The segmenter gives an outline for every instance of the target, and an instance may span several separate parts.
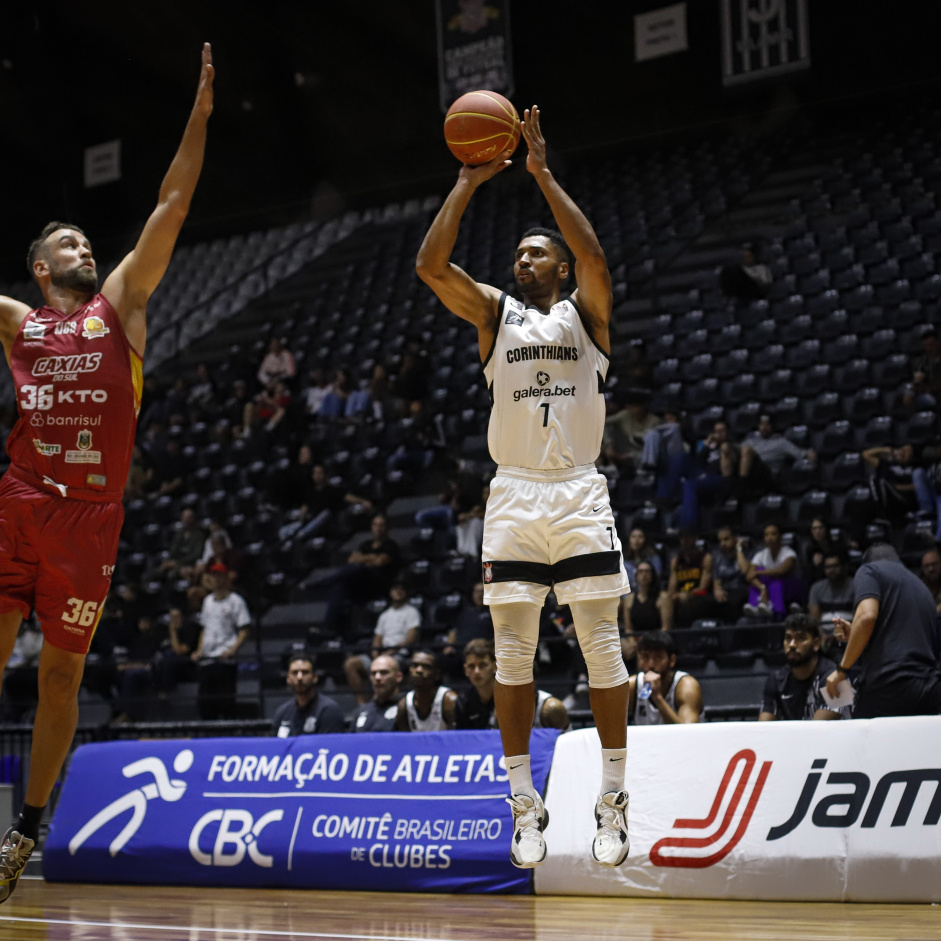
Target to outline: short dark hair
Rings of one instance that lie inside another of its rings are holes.
[[[293,662],[300,661],[306,661],[310,663],[312,670],[316,670],[317,659],[315,654],[310,649],[299,649],[290,652],[287,663],[288,669]]]
[[[45,225],[38,237],[33,240],[30,244],[27,255],[27,266],[30,276],[33,277],[33,265],[42,248],[48,237],[56,231],[62,229],[68,229],[85,236],[85,232],[79,227],[71,223],[59,221],[51,221]]]
[[[496,662],[494,642],[481,638],[472,638],[465,646],[463,652],[463,657],[465,660],[470,656],[474,656],[482,658],[488,658]]]
[[[820,637],[820,627],[816,619],[812,617],[807,613],[799,612],[787,616],[783,623],[783,627],[784,631],[790,630],[794,632],[801,632],[813,637]]]
[[[562,234],[556,230],[545,227],[536,226],[528,228],[522,235],[521,240],[533,236],[539,236],[544,237],[552,242],[557,248],[562,256],[562,260],[566,261],[569,265],[571,274],[574,274],[574,257]]]
[[[637,643],[637,652],[644,651],[649,652],[664,651],[670,656],[676,655],[676,646],[670,633],[665,631],[650,631],[640,636]]]
[[[899,562],[900,558],[894,546],[887,543],[878,543],[869,547],[865,552],[862,558],[863,563],[882,561],[892,561]]]

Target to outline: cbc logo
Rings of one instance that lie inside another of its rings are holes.
[[[258,867],[271,868],[274,863],[273,856],[264,854],[259,847],[263,831],[269,824],[281,821],[285,812],[280,809],[268,812],[256,821],[250,812],[237,809],[216,810],[207,813],[198,820],[189,838],[189,852],[200,865],[218,867],[231,867],[239,865],[247,855]],[[218,821],[218,828],[211,852],[202,849],[204,831]]]

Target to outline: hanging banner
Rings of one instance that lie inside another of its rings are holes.
[[[688,46],[686,18],[686,2],[634,15],[635,61],[639,62],[687,50]]]
[[[810,57],[807,0],[720,0],[723,59],[723,84],[728,85],[743,83],[809,67]]]
[[[439,89],[441,109],[445,113],[455,99],[467,92],[481,89],[495,91],[510,98],[514,92],[509,19],[509,0],[436,0],[438,41]]]
[[[941,902],[941,726],[941,716],[823,722],[713,723],[704,725],[633,727],[628,732],[629,857],[617,870],[600,868],[589,856],[595,825],[586,811],[595,801],[597,781],[583,770],[598,766],[601,745],[594,729],[567,733],[557,743],[546,801],[551,823],[546,832],[548,860],[534,872],[538,894],[568,894],[809,901]]]
[[[345,734],[273,738],[122,742],[82,746],[73,756],[43,853],[44,875],[48,881],[440,892],[529,892],[530,872],[515,869],[508,858],[512,826],[499,732],[470,732]],[[557,731],[538,729],[532,733],[532,768],[535,787],[544,789]]]

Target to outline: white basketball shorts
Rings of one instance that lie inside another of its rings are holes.
[[[559,603],[619,596],[630,590],[605,479],[590,465],[554,471],[537,471],[500,465],[492,482],[485,517],[482,549],[484,596],[487,605],[527,601],[541,605],[552,586]]]

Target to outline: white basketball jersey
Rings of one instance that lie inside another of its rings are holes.
[[[503,293],[499,307],[499,318],[494,345],[483,367],[493,401],[488,434],[489,449],[493,460],[502,465],[544,470],[554,470],[591,464],[599,457],[605,417],[605,405],[602,388],[610,362],[587,331],[572,300],[560,300],[546,314]]]
[[[638,685],[635,694],[635,701],[634,720],[636,725],[659,725],[664,723],[661,713],[651,701],[641,699],[638,694],[642,685],[638,675]],[[676,689],[680,680],[689,674],[683,671],[676,670],[671,685],[664,698],[670,707],[676,712],[675,696]]]
[[[439,686],[429,714],[424,720],[419,717],[414,703],[415,691],[410,691],[406,697],[406,707],[410,731],[433,731],[446,730],[448,727],[443,718],[443,699],[450,688],[443,686]]]

